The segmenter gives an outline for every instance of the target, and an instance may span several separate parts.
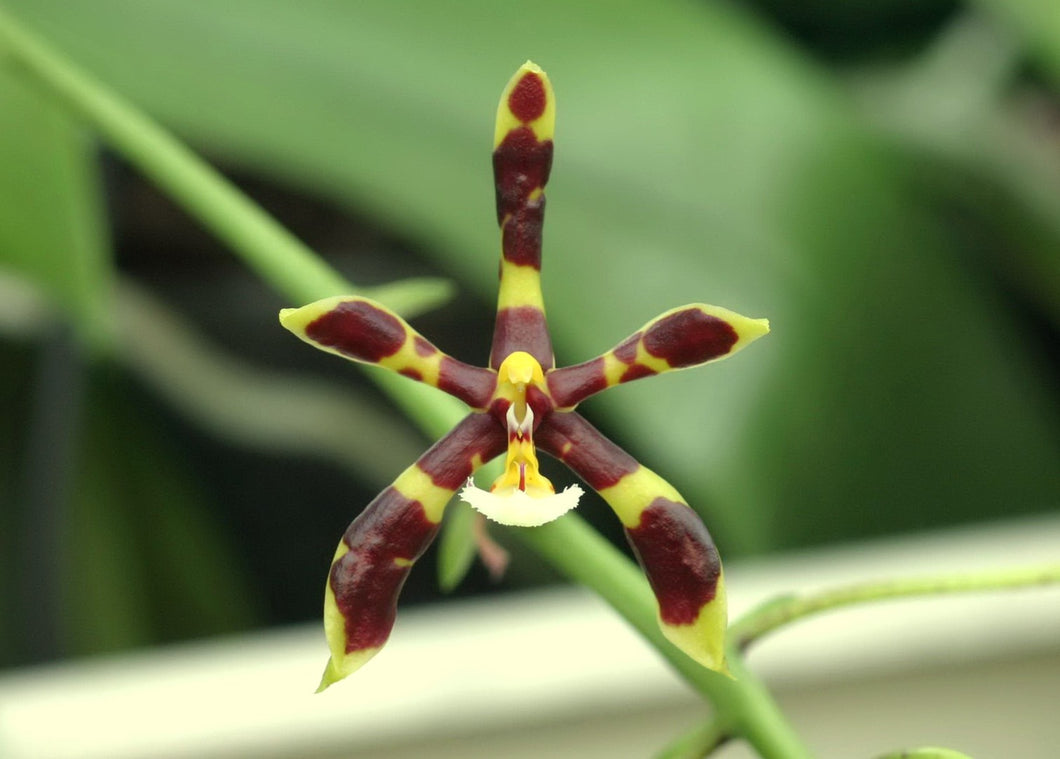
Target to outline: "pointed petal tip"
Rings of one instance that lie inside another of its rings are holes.
[[[553,140],[555,124],[555,97],[549,77],[542,68],[531,60],[527,60],[513,75],[503,90],[497,112],[494,139],[494,148],[498,147],[509,132],[522,128],[529,127],[538,141]]]
[[[324,692],[329,686],[341,679],[334,667],[334,660],[330,657],[322,675],[318,686],[314,693],[317,694]]]
[[[728,311],[726,317],[732,327],[735,331],[738,339],[732,348],[729,355],[734,353],[767,334],[772,330],[769,320],[765,318],[756,318],[746,317],[735,312]]]
[[[344,679],[359,669],[380,651],[380,647],[375,647],[352,652],[341,657],[341,660],[337,662],[334,654],[330,657],[323,673],[317,689],[314,693],[321,693],[332,685]]]
[[[771,329],[769,320],[765,318],[752,319],[750,317],[747,321],[747,341],[756,339],[769,333]]]
[[[282,308],[279,313],[279,321],[281,325],[288,329],[291,329],[289,323],[292,319],[294,315],[298,310],[297,308]]]
[[[675,646],[692,659],[704,667],[729,678],[733,679],[726,660],[724,645],[724,637],[703,629],[702,626],[696,624],[678,627],[661,624],[662,632]]]
[[[726,660],[726,638],[728,623],[727,598],[723,573],[718,579],[713,599],[703,605],[694,620],[687,624],[673,624],[666,621],[660,612],[659,622],[660,628],[666,638],[684,653],[704,667],[732,679]]]
[[[282,326],[298,336],[303,337],[306,326],[318,316],[324,313],[324,309],[318,307],[319,301],[305,306],[280,309],[279,320]]]

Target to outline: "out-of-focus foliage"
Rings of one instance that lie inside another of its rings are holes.
[[[545,240],[544,291],[562,364],[596,355],[672,304],[704,300],[772,319],[772,336],[729,363],[642,386],[628,385],[586,405],[587,414],[675,484],[702,513],[727,555],[1046,510],[1060,502],[1056,334],[1060,326],[1060,139],[1057,127],[1060,21],[1048,2],[928,3],[917,14],[886,0],[863,0],[858,18],[824,3],[731,5],[702,2],[463,4],[241,0],[227,2],[4,0],[18,18],[223,166],[345,209],[361,227],[415,249],[463,287],[466,303],[432,321],[440,329],[465,316],[440,347],[474,363],[485,341],[459,335],[488,328],[498,247],[488,158],[495,99],[509,73],[528,56],[547,69],[556,87],[560,114]],[[50,588],[93,584],[77,623],[145,630],[125,642],[153,639],[152,603],[180,604],[225,574],[197,632],[245,622],[250,607],[276,606],[276,589],[261,589],[260,565],[284,577],[322,577],[336,536],[359,507],[357,492],[306,481],[265,494],[237,473],[211,472],[191,450],[203,442],[179,425],[187,407],[143,418],[123,403],[97,365],[67,433],[80,442],[66,498],[102,510],[76,531],[73,510],[51,537],[92,541],[83,574],[60,562]],[[70,315],[81,336],[106,335],[115,309],[87,136],[32,97],[10,72],[0,93],[26,102],[0,112],[0,196],[22,204],[0,208],[0,265],[29,280]],[[129,254],[163,291],[182,293],[200,328],[264,363],[291,362],[353,381],[352,371],[282,341],[273,315],[279,303],[232,274],[192,260],[170,277]],[[29,541],[26,475],[36,416],[14,412],[3,417],[2,525]],[[46,341],[0,345],[5,397],[38,396]],[[399,431],[396,442],[366,451],[356,481],[368,492],[398,473],[417,447]],[[389,270],[374,245],[352,242],[336,258],[358,281]],[[292,523],[320,523],[320,544],[290,553]],[[198,566],[147,591],[144,579],[182,557]],[[4,575],[20,578],[19,558],[48,548],[20,545],[3,556]],[[236,414],[212,433],[251,447]],[[9,578],[0,600],[17,612],[27,581]],[[298,457],[320,453],[294,442],[299,452],[270,468],[306,476]],[[380,422],[366,412],[349,437],[372,440]],[[319,581],[279,592],[306,595],[306,616],[316,609]],[[174,399],[143,370],[144,396]],[[842,47],[824,32],[837,25],[847,31]],[[114,206],[111,217],[127,220],[137,208]],[[29,125],[41,108],[52,127]],[[141,248],[169,246],[158,238],[137,241]],[[144,478],[157,471],[157,502]],[[177,424],[173,449],[161,427]]]

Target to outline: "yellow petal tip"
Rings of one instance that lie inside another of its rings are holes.
[[[499,146],[510,132],[528,126],[538,141],[552,140],[554,135],[555,117],[555,96],[548,76],[542,68],[531,60],[527,60],[515,73],[504,88],[498,107],[495,131],[494,147]]]

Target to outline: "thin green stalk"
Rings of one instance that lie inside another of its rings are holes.
[[[669,744],[656,755],[655,759],[702,759],[724,744],[731,736],[726,733],[716,719],[709,719],[683,734]]]
[[[361,294],[374,296],[406,316],[432,308],[449,297],[450,285],[438,280],[410,280],[374,290],[358,290],[220,174],[143,113],[69,62],[66,58],[22,27],[0,8],[0,58],[90,124],[114,148],[237,253],[273,289],[298,304],[338,294]],[[365,373],[432,437],[441,436],[459,420],[463,410],[459,402],[432,388],[406,381],[386,371],[368,367]]]
[[[883,756],[877,757],[877,759],[972,759],[968,755],[949,749],[933,747],[925,747],[917,749],[904,750],[887,754]]]
[[[575,514],[569,514],[554,522],[531,529],[511,530],[515,535],[568,577],[594,590],[625,618],[668,662],[682,677],[713,703],[718,729],[724,733],[745,738],[764,759],[807,759],[810,754],[763,684],[745,668],[740,653],[730,646],[728,663],[733,679],[702,667],[670,643],[659,629],[655,602],[644,576],[629,559]]]
[[[273,288],[300,303],[334,295],[355,292],[355,287],[208,164],[135,107],[90,77],[0,9],[0,51],[15,70],[34,81],[42,91],[49,92],[90,124],[113,147],[239,255]],[[438,280],[417,280],[371,293],[405,315],[424,310],[448,298],[450,291],[448,284]]]
[[[807,616],[850,605],[882,600],[920,596],[989,591],[1030,587],[1060,583],[1060,565],[1053,564],[1043,566],[1001,570],[992,570],[975,573],[865,582],[802,596],[792,596],[769,601],[750,612],[730,627],[733,644],[742,651],[763,636],[777,629]]]

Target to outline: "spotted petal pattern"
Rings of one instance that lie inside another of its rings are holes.
[[[605,499],[621,522],[657,600],[660,628],[677,647],[708,668],[724,672],[725,590],[721,560],[706,527],[680,494],[663,479],[606,438],[574,410],[581,401],[616,384],[726,358],[768,332],[768,322],[705,304],[682,305],[655,318],[607,353],[577,365],[556,369],[540,284],[544,193],[552,163],[556,103],[548,77],[529,61],[518,70],[503,92],[497,112],[493,159],[501,253],[497,315],[488,367],[474,367],[445,354],[387,308],[364,297],[335,297],[281,312],[281,323],[307,343],[357,362],[378,365],[445,391],[469,405],[470,414],[377,497],[350,525],[336,551],[325,591],[325,629],[331,652],[320,690],[353,672],[380,650],[393,627],[398,596],[408,572],[436,536],[447,503],[459,488],[462,498],[495,520],[522,526],[542,524],[572,508],[582,491],[576,485],[559,495],[538,469],[537,447],[566,464]],[[505,471],[486,492],[470,479],[479,466],[506,451]]]

